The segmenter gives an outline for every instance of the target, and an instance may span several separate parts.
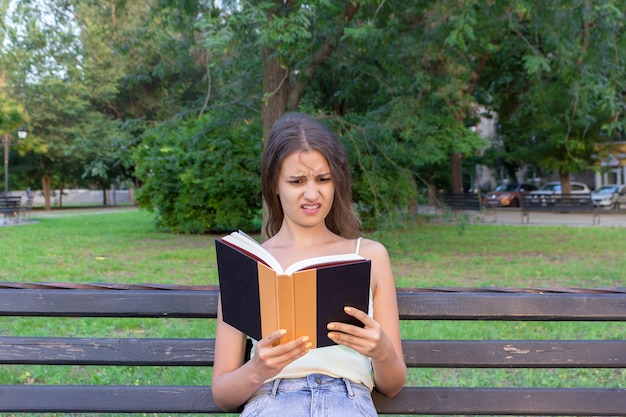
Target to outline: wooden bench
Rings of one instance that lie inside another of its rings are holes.
[[[440,368],[433,379],[409,383],[399,395],[391,399],[374,392],[375,405],[381,414],[427,415],[527,415],[626,416],[626,327],[626,288],[577,290],[439,288],[435,289],[398,289],[400,319],[409,326],[411,321],[471,321],[491,329],[495,322],[509,322],[521,326],[530,322],[583,322],[612,322],[618,329],[610,340],[403,340],[406,364],[411,368]],[[216,316],[217,288],[213,287],[0,283],[0,315],[3,320],[30,320],[32,316],[77,318],[82,317],[160,318],[165,329],[172,320],[194,318],[212,320]],[[165,386],[154,380],[140,385],[111,385],[94,381],[84,385],[50,385],[24,384],[6,385],[6,381],[0,381],[0,413],[134,413],[177,413],[222,414],[213,402],[209,380],[191,381],[186,386]],[[213,362],[213,339],[201,335],[191,338],[94,337],[78,338],[71,335],[53,335],[45,337],[7,336],[4,330],[0,340],[0,363],[5,367],[12,365],[44,365],[54,367],[73,365],[95,368],[110,366],[180,366],[211,367]],[[500,386],[448,386],[436,377],[450,368],[503,368],[512,370],[546,368],[608,368],[616,373],[610,387],[568,388],[553,386],[507,387],[508,380]]]
[[[457,213],[469,211],[478,211],[484,221],[484,215],[488,214],[494,217],[494,222],[497,222],[497,212],[494,206],[490,205],[488,206],[484,205],[481,195],[476,193],[444,193],[439,196],[438,199],[442,203],[444,207],[450,210],[454,213]]]
[[[600,216],[599,211],[594,205],[590,194],[565,194],[543,195],[529,194],[521,195],[521,223],[529,223],[530,212],[577,213],[590,213],[592,216],[592,225],[600,224]]]
[[[0,196],[0,213],[3,213],[5,221],[10,218],[13,218],[19,220],[19,216],[21,209],[21,196]]]

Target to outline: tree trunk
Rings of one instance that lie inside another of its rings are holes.
[[[570,176],[569,172],[559,172],[560,179],[561,185],[561,190],[562,194],[570,194],[571,192],[571,185]]]
[[[454,153],[451,158],[451,160],[452,192],[460,194],[464,192],[463,187],[462,164],[461,160],[462,158],[462,153]],[[465,92],[468,97],[472,94],[476,87],[480,78],[481,74],[485,67],[490,57],[490,54],[483,54],[480,59],[475,69],[472,73],[470,79],[471,80]],[[457,120],[463,121],[461,115],[458,115]]]
[[[269,48],[263,48],[263,94],[265,98],[261,112],[263,129],[263,138],[264,144],[267,139],[273,125],[285,112],[287,108],[287,102],[289,83],[289,68],[282,68],[279,62],[273,54],[273,50]]]
[[[265,144],[268,138],[273,125],[286,111],[289,83],[289,68],[282,68],[275,56],[272,49],[268,48],[263,48],[263,94],[265,98],[261,112],[263,131],[263,143]],[[263,200],[262,231],[262,235],[263,241],[269,237],[265,235],[265,226],[267,223],[267,209]]]
[[[459,152],[452,155],[451,163],[452,183],[452,189],[453,193],[459,193],[459,194],[463,193],[462,168],[461,162],[462,156]]]
[[[50,212],[51,208],[51,176],[49,175],[44,175],[41,177],[43,196],[44,194],[45,210]]]
[[[61,183],[59,189],[59,208],[62,208],[63,206],[63,196],[64,184],[64,180],[61,180]]]

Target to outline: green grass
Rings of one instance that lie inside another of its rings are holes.
[[[216,283],[215,259],[213,247],[213,236],[177,235],[155,231],[151,215],[145,212],[132,210],[117,213],[91,214],[80,213],[74,216],[40,217],[37,224],[0,228],[0,252],[13,254],[3,260],[3,267],[0,271],[0,281],[53,282],[58,281],[69,282],[159,283],[178,284],[199,284]]]
[[[626,248],[625,230],[620,228],[594,227],[477,225],[449,225],[424,217],[420,223],[390,231],[367,234],[388,246],[398,287],[468,286],[473,287],[597,287],[625,286]],[[0,281],[43,282],[193,284],[200,285],[217,283],[213,235],[180,235],[161,232],[155,229],[152,216],[144,211],[122,210],[118,212],[91,214],[83,211],[71,216],[39,217],[38,222],[14,227],[0,227],[0,254],[3,254]],[[213,337],[214,331],[212,320],[47,318],[5,318],[0,318],[0,335],[56,336]],[[626,334],[626,323],[556,323],[518,322],[508,323],[433,321],[403,323],[403,337],[421,339],[553,339],[623,339]],[[210,384],[210,369],[191,367],[168,368],[134,367],[73,367],[5,366],[0,369],[0,384],[32,383],[47,384],[59,383],[183,385]],[[480,386],[600,386],[621,387],[626,379],[626,371],[609,369],[503,370],[458,369],[440,370],[419,369],[410,371],[409,384],[417,385]]]
[[[367,234],[387,245],[390,254],[398,286],[443,286],[600,287],[624,285],[623,273],[626,269],[626,241],[623,228],[594,227],[468,225],[460,232],[457,226],[425,221],[396,231]],[[40,217],[37,224],[0,228],[0,254],[12,254],[2,258],[0,281],[38,281],[198,284],[213,284],[217,282],[213,241],[216,235],[179,235],[156,231],[150,214],[143,211],[125,210],[120,212],[101,214],[86,214],[58,217]]]

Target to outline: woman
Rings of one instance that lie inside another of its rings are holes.
[[[386,396],[395,396],[402,388],[407,377],[401,346],[396,292],[388,254],[384,246],[376,241],[360,238],[361,227],[352,207],[349,166],[343,146],[330,130],[314,118],[300,114],[286,114],[274,124],[264,152],[262,166],[262,189],[269,216],[266,226],[268,238],[262,245],[284,266],[312,257],[355,252],[371,261],[371,300],[368,312],[347,307],[346,312],[363,323],[364,327],[335,322],[328,323],[329,336],[337,345],[312,350],[307,336],[284,343],[275,344],[285,333],[281,328],[255,343],[250,361],[244,362],[246,339],[244,334],[224,323],[218,313],[212,393],[216,404],[224,410],[232,410],[246,403],[242,416],[272,416],[281,413],[291,416],[350,416],[377,415],[371,400],[371,391],[374,387]]]

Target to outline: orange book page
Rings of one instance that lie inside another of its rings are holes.
[[[293,277],[288,275],[277,275],[277,285],[278,289],[277,293],[278,301],[278,327],[286,330],[287,332],[280,342],[286,342],[294,339],[295,337],[294,297],[294,292]]]
[[[259,262],[258,265],[258,278],[260,302],[261,333],[264,338],[270,333],[279,329],[279,323],[277,307],[277,290],[276,273],[270,268]]]
[[[316,282],[317,272],[314,268],[313,270],[307,270],[294,273],[294,285],[295,289],[294,304],[295,302],[294,312],[296,324],[295,333],[295,337],[309,336],[309,341],[312,343],[313,347],[317,347],[317,313],[316,309],[317,303]]]

